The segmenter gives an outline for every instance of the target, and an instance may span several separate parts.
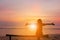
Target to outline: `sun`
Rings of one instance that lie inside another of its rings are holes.
[[[32,23],[28,26],[28,27],[30,31],[36,31],[37,27],[36,24]]]

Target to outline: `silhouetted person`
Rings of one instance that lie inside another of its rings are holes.
[[[37,21],[37,31],[36,32],[37,40],[41,40],[39,39],[42,38],[43,34],[42,29],[43,23],[42,25],[42,21],[43,20],[39,19]]]
[[[36,34],[37,40],[41,40],[41,39],[43,36],[42,28],[43,29],[42,27],[46,25],[56,25],[53,23],[44,23],[46,24],[42,23],[42,21],[43,20],[39,19],[37,21],[37,27]]]
[[[43,36],[42,28],[43,29],[42,27],[46,25],[56,25],[53,23],[42,23],[42,21],[43,20],[39,19],[37,21],[37,27],[36,34],[37,40],[41,40],[41,39]],[[30,24],[25,24],[28,25]]]

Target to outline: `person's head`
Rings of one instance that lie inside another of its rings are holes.
[[[40,19],[37,20],[38,23],[42,23],[42,20]]]

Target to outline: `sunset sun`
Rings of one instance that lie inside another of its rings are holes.
[[[36,31],[37,27],[36,24],[33,23],[28,26],[28,27],[30,31]]]

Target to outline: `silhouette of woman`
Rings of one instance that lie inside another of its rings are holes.
[[[43,34],[42,29],[43,24],[41,19],[38,19],[37,22],[37,29],[36,34],[37,40],[41,40],[39,39],[42,38]]]

